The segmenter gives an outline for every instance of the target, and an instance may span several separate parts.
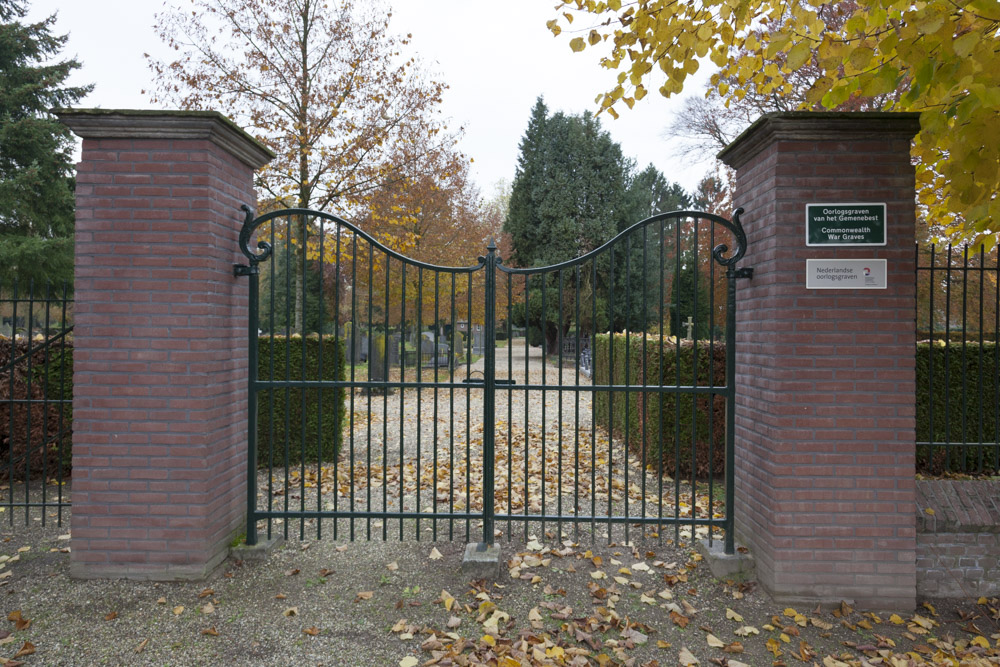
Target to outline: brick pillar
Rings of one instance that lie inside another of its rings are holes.
[[[909,145],[919,126],[917,113],[777,113],[762,117],[720,154],[722,161],[736,169],[735,204],[747,210],[742,218],[750,243],[741,265],[755,268],[752,280],[740,282],[737,300],[736,507],[737,538],[752,550],[760,583],[778,600],[805,603],[851,601],[866,608],[912,608],[915,604],[915,285],[914,274],[915,182]],[[806,203],[886,203],[886,246],[806,247]],[[887,259],[887,289],[806,289],[806,259]]]
[[[121,577],[168,580],[204,577],[227,556],[227,544],[242,526],[246,504],[247,284],[233,277],[232,265],[239,260],[238,235],[242,221],[241,204],[254,205],[253,172],[274,156],[222,115],[212,112],[61,110],[58,117],[84,139],[76,189],[76,234],[71,575],[78,577]]]

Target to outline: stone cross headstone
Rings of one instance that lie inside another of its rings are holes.
[[[692,335],[694,324],[692,316],[689,316],[683,326],[687,328],[687,332],[686,339],[688,340],[692,340]]]

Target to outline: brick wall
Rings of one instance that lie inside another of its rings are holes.
[[[921,597],[947,597],[975,599],[981,596],[994,597],[1000,594],[1000,482],[993,480],[918,480],[916,508],[917,536],[916,542],[917,592]]]
[[[736,508],[737,538],[751,548],[761,584],[779,600],[833,602],[844,599],[866,607],[912,607],[915,603],[914,451],[915,343],[914,232],[914,174],[908,150],[918,119],[910,114],[794,114],[765,116],[721,155],[737,172],[735,204],[746,209],[743,221],[750,245],[741,265],[755,268],[753,279],[739,283],[737,302]],[[888,246],[822,248],[805,246],[805,205],[809,203],[886,202]],[[806,258],[887,258],[888,290],[806,290]]]
[[[242,221],[241,204],[254,204],[253,169],[266,161],[266,151],[215,113],[73,112],[60,113],[62,120],[85,139],[77,177],[72,554],[71,569],[73,576],[171,579],[204,577],[225,557],[227,544],[242,525],[246,504],[247,284],[233,277],[232,266],[238,259],[238,234]]]

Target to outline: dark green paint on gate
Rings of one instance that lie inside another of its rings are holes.
[[[308,521],[321,538],[324,519],[354,540],[360,527],[369,540],[373,532],[421,539],[422,533],[494,543],[498,527],[510,538],[520,524],[526,537],[531,525],[581,528],[622,527],[661,533],[663,528],[724,529],[726,552],[733,553],[733,459],[736,279],[750,274],[735,267],[747,248],[738,210],[732,221],[703,212],[681,211],[657,215],[636,224],[603,245],[575,259],[547,267],[506,267],[492,240],[476,264],[463,267],[437,266],[402,256],[342,218],[316,211],[289,209],[254,218],[247,208],[239,246],[250,262],[233,270],[250,279],[247,543],[257,542],[259,521],[287,535],[293,522],[304,538]],[[626,408],[634,396],[723,396],[725,407],[724,501],[712,495],[718,483],[710,470],[706,480],[681,480],[677,470],[646,464],[646,451],[697,447],[696,435],[682,430],[677,415],[662,415],[655,433],[642,432],[641,442],[602,441],[585,403],[601,394],[625,396]],[[693,323],[707,349],[725,344],[726,378],[684,385],[676,378],[646,372],[646,356],[657,345],[659,356],[680,353],[681,339],[659,335],[687,313],[710,320]],[[332,380],[321,369],[294,368],[274,362],[275,345],[299,335],[340,335],[348,360],[344,379]],[[640,355],[640,371],[620,384],[588,383],[598,334],[609,329],[647,332],[625,355]],[[307,428],[304,408],[308,391],[319,405],[345,392],[347,424],[324,424],[320,408],[317,426]],[[531,350],[528,337],[513,351],[515,322],[519,314],[525,326],[542,328],[541,355]],[[316,330],[294,331],[294,302],[308,303],[311,296],[320,310],[306,318]],[[274,418],[295,397],[303,402],[302,423],[296,430]],[[345,429],[341,451],[325,451],[320,434],[327,428]],[[694,511],[696,485],[707,484],[711,504],[704,516]],[[528,408],[531,397],[540,397],[541,425],[554,415],[555,427],[539,430]],[[269,337],[272,359],[258,359],[259,336]],[[506,363],[497,367],[497,335],[506,340]],[[305,238],[311,253],[299,253],[287,237]],[[616,462],[631,456],[640,461],[636,472]],[[297,451],[317,451],[316,460],[293,460]],[[318,279],[295,280],[294,272],[318,272]],[[524,368],[514,368],[514,355],[524,353]],[[687,295],[672,294],[674,285],[686,285]],[[271,431],[261,440],[258,430],[265,422]],[[630,499],[629,489],[642,494],[641,501]],[[258,410],[267,410],[269,419],[258,420]],[[313,438],[308,447],[293,438]],[[524,414],[513,406],[523,399]],[[693,507],[685,517],[681,504]]]

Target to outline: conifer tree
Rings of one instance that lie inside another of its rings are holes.
[[[49,113],[50,108],[73,105],[91,90],[93,86],[66,86],[66,82],[72,71],[81,66],[75,59],[53,61],[64,47],[68,37],[52,35],[55,14],[37,23],[23,22],[28,10],[22,0],[0,0],[0,281],[6,283],[16,279],[25,287],[32,280],[40,290],[45,282],[71,281],[73,271],[74,181],[71,155],[73,140],[71,132]]]

